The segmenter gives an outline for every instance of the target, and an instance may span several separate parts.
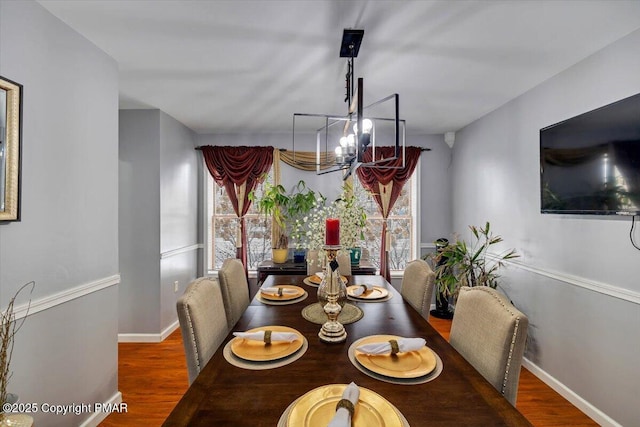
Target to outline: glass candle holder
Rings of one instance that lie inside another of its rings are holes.
[[[347,300],[347,295],[346,286],[340,276],[336,261],[337,253],[340,248],[340,245],[326,245],[324,248],[327,255],[327,262],[324,276],[318,288],[318,301],[322,307],[327,317],[327,322],[324,323],[318,335],[322,341],[332,343],[342,342],[346,340],[347,334],[342,324],[338,321],[338,317]]]

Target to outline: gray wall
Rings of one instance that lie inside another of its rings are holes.
[[[159,150],[160,132],[160,110],[120,110],[119,115],[119,249],[121,282],[119,292],[119,333],[156,333],[160,331],[160,184],[160,154]]]
[[[421,241],[422,245],[431,248],[435,240],[442,237],[448,238],[452,230],[452,184],[450,180],[452,164],[452,150],[444,141],[444,135],[426,135],[421,137],[424,141],[419,146],[431,148],[431,151],[423,152],[421,156],[420,166],[421,178],[419,186],[420,198],[420,205]]]
[[[26,282],[35,280],[36,287],[31,299],[36,304],[16,338],[12,364],[13,376],[9,384],[10,391],[18,393],[22,402],[62,404],[103,402],[117,398],[117,376],[118,190],[117,177],[118,79],[116,62],[50,14],[37,3],[29,1],[0,1],[0,74],[24,85],[22,134],[22,222],[0,223],[0,307],[4,308],[17,289]],[[50,426],[78,425],[92,414],[59,416],[37,413],[35,425]]]
[[[160,190],[161,194],[160,205],[160,235],[161,275],[160,279],[161,313],[161,330],[168,328],[177,323],[176,300],[183,292],[187,284],[198,276],[198,265],[199,251],[197,247],[199,241],[198,228],[199,209],[198,200],[198,173],[199,153],[195,149],[195,133],[165,113],[160,114]],[[178,290],[174,290],[174,284],[177,280]]]
[[[176,326],[177,319],[175,303],[187,284],[196,277],[198,257],[198,157],[194,148],[195,134],[177,121],[159,110],[120,110],[120,176],[120,263],[121,273],[119,334],[123,335],[132,334],[143,336],[125,338],[125,340],[158,340]],[[176,280],[179,284],[178,291],[173,291]]]
[[[468,238],[467,225],[490,221],[496,232],[506,239],[501,249],[513,247],[523,256],[505,271],[504,288],[515,304],[530,317],[530,340],[526,356],[550,383],[566,387],[578,395],[573,399],[605,425],[614,422],[627,426],[638,425],[640,413],[637,403],[640,392],[640,368],[637,362],[640,351],[640,335],[637,330],[640,320],[640,254],[629,242],[631,218],[618,218],[540,214],[539,194],[539,130],[549,125],[640,92],[640,31],[636,31],[458,132],[453,151],[453,228]],[[640,233],[636,231],[635,239],[640,241]]]

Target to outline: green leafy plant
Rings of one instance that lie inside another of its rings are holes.
[[[256,207],[261,214],[272,217],[275,225],[272,237],[272,248],[283,249],[288,248],[289,236],[293,228],[293,224],[298,221],[316,205],[316,193],[306,185],[305,181],[301,180],[287,193],[283,186],[279,184],[275,185],[268,182],[262,183],[262,196],[258,198],[253,190],[249,195],[249,199],[256,203]]]
[[[494,245],[503,241],[502,237],[494,235],[490,228],[490,223],[486,222],[485,227],[469,226],[475,240],[470,244],[458,239],[455,243],[450,244],[433,256],[433,262],[435,266],[437,292],[445,296],[456,296],[461,286],[488,286],[494,288],[498,287],[499,269],[504,265],[504,261],[519,257],[514,248],[501,254],[490,254],[489,249]]]
[[[318,198],[315,192],[306,186],[305,182],[302,180],[290,191],[290,197],[286,215],[288,223],[287,225],[290,232],[291,237],[296,240],[298,247],[305,235],[303,228],[304,223],[306,222],[305,217],[318,203]],[[320,201],[324,197],[320,195]]]

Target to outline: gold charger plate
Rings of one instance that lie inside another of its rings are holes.
[[[367,355],[355,349],[355,358],[364,367],[374,372],[388,377],[401,379],[416,378],[428,375],[436,368],[436,357],[432,350],[425,346],[420,349],[420,350],[398,354],[394,356],[388,355]],[[374,335],[359,340],[359,345],[383,342],[401,338],[393,335]]]
[[[342,398],[342,394],[347,386],[346,384],[333,384],[319,387],[308,392],[296,401],[290,411],[287,422],[287,427],[309,427],[326,426],[334,416],[337,402]],[[360,387],[360,394],[358,403],[355,407],[352,423],[352,427],[403,427],[402,420],[391,403],[378,394],[368,389]]]
[[[300,337],[291,342],[281,341],[275,341],[268,345],[262,341],[245,339],[237,337],[232,340],[230,344],[231,352],[236,356],[245,360],[254,361],[271,361],[283,358],[291,355],[300,350],[303,344],[303,336],[295,329],[283,326],[265,326],[248,330],[247,332],[254,332],[268,330],[276,332],[294,332]]]
[[[260,290],[260,296],[265,299],[275,301],[286,301],[295,299],[301,297],[306,292],[303,288],[293,285],[276,285],[272,287],[287,289],[292,289],[296,291],[296,293],[286,294],[279,296],[276,294],[265,293]]]
[[[322,278],[314,274],[314,275],[307,277],[306,280],[315,285],[320,285]],[[340,276],[344,283],[347,284],[348,282],[346,276]]]
[[[381,287],[375,286],[370,290],[366,291],[362,294],[358,296],[354,295],[355,290],[362,287],[359,285],[353,285],[347,287],[347,295],[355,299],[368,300],[374,300],[381,299],[386,297],[390,294],[387,289]]]

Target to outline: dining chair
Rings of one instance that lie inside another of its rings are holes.
[[[229,330],[234,326],[250,303],[248,283],[242,262],[239,259],[231,258],[225,260],[222,266],[218,272],[218,277],[221,287],[227,321]]]
[[[316,273],[324,270],[324,263],[322,258],[319,254],[319,251],[315,250],[309,250],[307,253],[307,275],[312,275]]]
[[[177,301],[177,311],[187,363],[189,384],[192,383],[226,337],[227,333],[227,320],[223,306],[223,300],[220,285],[215,278],[207,277],[202,277],[191,282]]]
[[[528,328],[528,318],[511,304],[505,296],[494,289],[484,286],[460,288],[450,332],[450,344],[503,395],[514,407],[516,403],[518,385]]]
[[[352,273],[351,268],[351,258],[349,252],[342,251],[338,253],[336,261],[338,262],[340,275],[347,276],[351,276]]]
[[[430,311],[432,296],[434,291],[435,275],[427,262],[421,259],[417,259],[409,262],[405,268],[401,285],[401,294],[406,301],[411,305],[428,321]]]

